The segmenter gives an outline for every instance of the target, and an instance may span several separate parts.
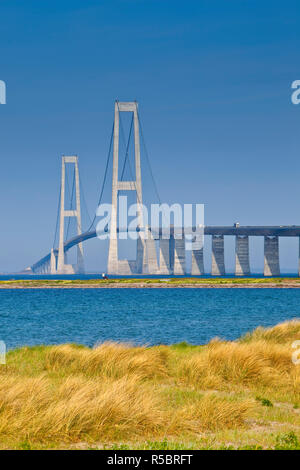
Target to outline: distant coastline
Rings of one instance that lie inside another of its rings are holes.
[[[142,278],[138,279],[110,279],[106,280],[98,279],[79,280],[77,279],[72,280],[38,279],[6,280],[0,281],[0,289],[18,289],[31,288],[29,289],[52,288],[66,289],[75,288],[167,288],[300,288],[300,278],[216,278],[211,279],[203,278],[190,278],[155,279]]]

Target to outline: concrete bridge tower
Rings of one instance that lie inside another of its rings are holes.
[[[110,226],[110,235],[108,259],[108,274],[114,274],[129,275],[135,273],[144,273],[151,272],[151,274],[158,272],[157,259],[156,260],[155,242],[148,227],[144,226],[143,216],[142,195],[141,169],[140,152],[140,143],[138,109],[138,102],[121,102],[115,101],[114,127],[113,146],[113,165],[112,188],[112,206]],[[143,230],[138,231],[136,260],[132,261],[126,260],[119,260],[118,255],[118,237],[117,230],[118,208],[118,195],[119,191],[135,191],[136,195],[136,200],[138,227]],[[134,132],[135,166],[135,180],[127,181],[120,181],[118,176],[119,160],[119,142],[120,112],[133,112]],[[144,233],[147,237],[144,239]]]
[[[60,204],[60,217],[59,242],[57,264],[57,268],[56,272],[52,272],[55,270],[55,263],[53,250],[51,253],[51,274],[65,274],[84,273],[84,267],[83,246],[82,242],[77,245],[77,264],[73,265],[67,264],[66,255],[64,251],[64,233],[65,219],[71,217],[75,217],[77,221],[77,234],[82,235],[81,219],[80,198],[79,171],[78,168],[78,156],[62,156],[62,163],[61,185]],[[65,176],[66,164],[73,164],[75,167],[75,196],[76,206],[74,210],[65,210]]]

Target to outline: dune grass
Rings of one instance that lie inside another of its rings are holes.
[[[171,346],[142,347],[108,342],[91,349],[83,346],[71,345],[25,347],[7,353],[7,365],[0,365],[0,447],[19,449],[42,448],[182,449],[213,448],[268,448],[291,449],[300,448],[300,365],[293,365],[291,344],[300,337],[300,321],[290,321],[269,329],[259,328],[234,342],[215,339],[203,346],[194,346],[184,343]]]

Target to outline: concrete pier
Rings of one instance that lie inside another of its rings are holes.
[[[174,238],[174,275],[184,275],[186,271],[185,260],[185,240],[183,236],[182,239],[180,239]]]
[[[250,274],[249,251],[249,237],[247,236],[241,235],[237,235],[236,237],[235,254],[235,275],[239,276],[240,275],[248,275]]]
[[[149,226],[145,227],[146,238],[144,241],[145,250],[143,264],[143,273],[148,274],[158,274],[159,270],[157,260],[155,241],[153,237]]]
[[[120,260],[118,260],[117,265],[117,272],[113,274],[126,275],[131,275],[134,271],[132,273],[132,262],[128,260],[124,259]]]
[[[192,254],[192,261],[191,274],[194,275],[204,275],[204,269],[203,250],[203,246],[202,248],[196,249],[192,249],[191,256]]]
[[[214,275],[225,275],[224,249],[224,236],[222,235],[212,235],[212,261],[211,274]]]
[[[145,241],[140,237],[142,236],[138,236],[137,240],[136,257],[136,269],[134,272],[138,274],[142,274],[144,271],[145,267],[144,267],[146,256],[146,250]]]
[[[55,256],[53,248],[51,249],[50,260],[50,274],[56,274],[57,268],[56,269],[57,261],[56,256]]]
[[[168,275],[171,273],[170,252],[170,240],[168,239],[160,239],[159,242],[159,274],[163,274]]]
[[[276,236],[265,236],[264,239],[264,276],[280,276],[279,251],[279,238]]]

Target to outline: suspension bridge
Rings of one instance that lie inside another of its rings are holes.
[[[168,239],[163,238],[163,227],[154,228],[145,225],[143,219],[143,211],[140,140],[149,166],[152,183],[158,202],[161,203],[144,140],[137,102],[123,102],[115,101],[114,120],[101,190],[97,206],[101,204],[111,158],[113,154],[111,196],[112,210],[110,220],[105,230],[110,233],[109,242],[107,272],[113,275],[152,274],[171,275],[186,275],[186,240],[184,236],[177,238],[174,227],[170,225],[170,235]],[[84,273],[84,242],[97,236],[95,225],[96,214],[87,230],[82,230],[79,168],[77,156],[62,156],[61,182],[56,230],[58,234],[58,246],[55,246],[56,237],[52,248],[45,256],[26,269],[27,273],[42,274],[67,274]],[[264,276],[280,276],[279,249],[279,237],[300,237],[300,226],[241,226],[237,223],[232,226],[204,226],[204,235],[211,235],[212,252],[211,275],[225,275],[224,240],[225,236],[234,236],[236,241],[235,246],[235,275],[250,275],[249,237],[264,237]],[[136,200],[138,227],[138,234],[136,242],[136,260],[119,259],[118,241],[120,230],[117,223],[118,208],[120,191],[132,191]],[[192,243],[192,252],[191,275],[204,275],[203,247]],[[68,209],[66,203],[66,169],[68,165],[73,166],[74,172],[71,197],[76,202]],[[125,137],[121,117],[122,113],[131,113],[131,121],[127,143]],[[119,173],[119,152],[120,134],[123,139],[126,149],[122,169]],[[75,246],[77,251],[77,262],[69,265],[67,255],[69,250]],[[134,141],[134,169],[130,166],[129,155],[129,146],[132,136]],[[69,238],[69,221],[75,219],[77,234]],[[125,167],[129,167],[130,179],[125,179]],[[147,232],[147,237],[141,237],[142,232]],[[196,226],[191,229],[196,231]]]

